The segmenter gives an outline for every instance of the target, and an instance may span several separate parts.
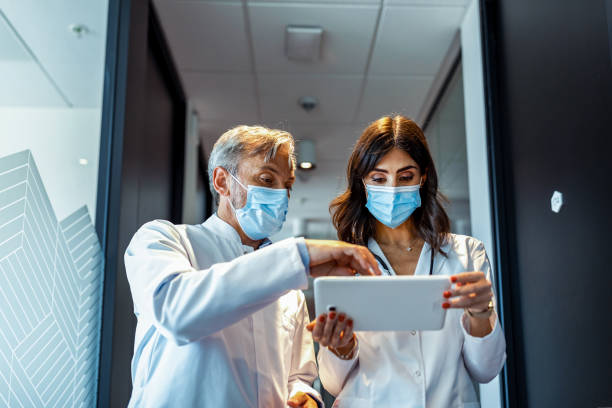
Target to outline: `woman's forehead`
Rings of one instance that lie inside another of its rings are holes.
[[[395,170],[403,168],[407,166],[413,166],[419,169],[418,165],[414,159],[406,152],[398,148],[394,148],[386,154],[376,163],[375,168],[384,168],[387,170]]]

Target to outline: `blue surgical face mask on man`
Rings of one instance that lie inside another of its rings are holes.
[[[247,191],[246,203],[243,207],[238,209],[234,208],[230,199],[230,205],[234,211],[235,215],[240,226],[246,235],[253,240],[258,240],[266,238],[280,231],[285,220],[288,207],[288,194],[287,189],[276,189],[251,185],[245,187],[235,176],[229,173],[239,185]]]
[[[378,221],[391,228],[396,228],[408,219],[416,209],[421,206],[420,187],[420,183],[412,186],[391,187],[383,186],[366,185],[367,195],[367,201],[366,206],[370,212]]]

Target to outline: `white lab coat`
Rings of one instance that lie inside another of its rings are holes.
[[[132,366],[133,390],[129,407],[285,407],[288,397],[301,390],[321,399],[311,385],[317,375],[312,337],[305,327],[309,320],[303,292],[294,289],[307,289],[308,283],[305,267],[298,251],[297,239],[291,238],[254,251],[251,247],[242,245],[239,235],[230,225],[214,215],[201,225],[174,225],[166,221],[155,221],[145,224],[134,236],[125,254],[125,264],[138,320]]]
[[[482,338],[470,336],[466,326],[469,321],[463,317],[463,309],[448,309],[443,329],[438,331],[388,332],[357,332],[358,349],[354,359],[347,361],[340,360],[326,348],[321,348],[318,355],[319,373],[322,384],[330,393],[337,396],[334,406],[339,408],[390,407],[414,408],[419,407],[435,408],[480,407],[473,382],[485,383],[493,379],[500,371],[505,361],[505,339],[494,312],[491,319],[494,324],[493,332]],[[451,235],[443,250],[448,254],[448,258],[438,253],[434,259],[433,275],[451,275],[468,271],[483,271],[491,281],[491,268],[482,243],[471,237]],[[429,275],[431,248],[425,243],[415,271],[415,275]],[[368,244],[370,250],[384,260],[391,274],[395,274],[377,243],[372,238]]]

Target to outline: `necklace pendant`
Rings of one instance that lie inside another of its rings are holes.
[[[407,251],[412,251],[412,247],[407,247],[407,249],[406,247]]]

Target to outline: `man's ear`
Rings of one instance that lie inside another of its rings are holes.
[[[230,190],[229,186],[230,182],[230,178],[229,174],[227,170],[221,167],[216,167],[213,171],[213,186],[214,188],[220,196],[230,196]]]

